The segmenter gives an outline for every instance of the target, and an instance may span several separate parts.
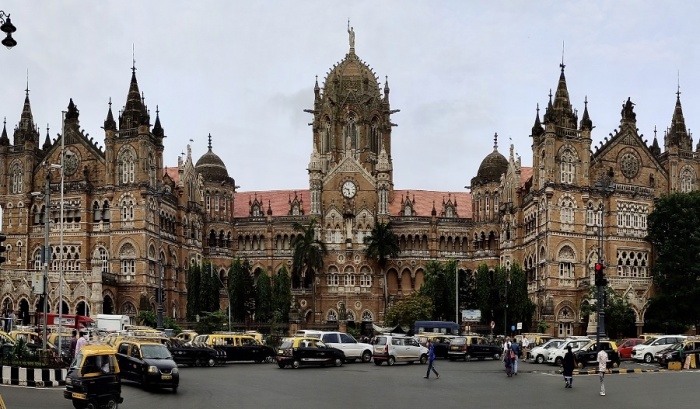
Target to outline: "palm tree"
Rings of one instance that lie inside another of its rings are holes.
[[[293,271],[301,275],[302,281],[306,281],[307,277],[312,281],[312,306],[313,320],[315,323],[316,297],[316,284],[315,275],[323,266],[324,257],[328,254],[325,243],[316,238],[316,220],[312,219],[307,227],[305,227],[296,221],[293,226],[294,231],[302,233],[295,236],[291,243],[293,250],[293,263],[292,267]]]
[[[393,225],[391,221],[387,222],[380,222],[375,219],[375,224],[369,235],[364,237],[364,242],[367,247],[365,255],[367,259],[376,259],[381,270],[381,274],[384,282],[384,315],[386,315],[386,311],[388,300],[387,278],[385,268],[390,258],[396,258],[399,254],[401,250],[399,246],[399,241],[398,237],[393,231]]]

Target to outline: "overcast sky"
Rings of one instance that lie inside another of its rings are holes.
[[[635,104],[639,130],[651,144],[657,126],[660,146],[672,116],[679,81],[686,122],[691,131],[700,124],[699,3],[690,1],[466,1],[307,0],[281,1],[138,1],[5,0],[0,7],[11,16],[18,45],[10,50],[0,48],[0,116],[6,117],[10,136],[20,117],[28,75],[33,114],[44,140],[48,123],[52,140],[60,130],[61,112],[72,98],[79,108],[81,127],[103,145],[103,124],[111,97],[115,114],[125,103],[131,74],[133,45],[139,85],[154,120],[157,105],[166,135],[164,163],[173,167],[191,138],[194,161],[206,152],[207,134],[212,134],[214,149],[242,190],[308,189],[307,167],[312,146],[311,115],[302,111],[313,106],[315,75],[321,86],[328,70],[348,52],[347,18],[356,32],[356,52],[382,79],[389,77],[391,108],[402,110],[393,116],[393,147],[394,180],[396,189],[464,191],[485,156],[493,150],[493,133],[499,133],[499,151],[507,157],[511,140],[525,167],[532,164],[530,133],[538,104],[545,109],[550,89],[556,89],[564,45],[565,72],[572,103],[581,115],[588,97],[594,145],[619,126],[621,105],[629,96]]]

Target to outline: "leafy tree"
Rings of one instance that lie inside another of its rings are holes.
[[[380,273],[383,281],[384,293],[384,304],[385,314],[388,301],[388,293],[386,273],[385,269],[390,259],[398,257],[401,251],[398,237],[393,230],[393,225],[391,221],[385,223],[375,219],[374,225],[369,235],[365,236],[363,240],[366,246],[365,257],[369,260],[375,260],[380,268]]]
[[[268,322],[272,317],[273,309],[272,290],[270,278],[264,270],[258,276],[256,290],[256,320],[263,322]]]
[[[221,308],[219,295],[221,286],[218,277],[213,275],[217,273],[212,270],[212,265],[208,262],[203,265],[201,272],[199,299],[200,312],[208,312],[219,311]]]
[[[148,310],[143,310],[138,313],[137,320],[140,325],[145,325],[156,329],[157,323],[157,317],[156,312]],[[178,323],[171,317],[164,316],[163,319],[164,328],[173,329],[176,334],[182,331],[182,330]]]
[[[495,272],[489,268],[485,263],[478,266],[476,274],[476,290],[478,307],[482,313],[482,323],[489,323],[493,321],[498,324],[500,322],[500,326],[504,325],[502,322],[503,312],[503,308],[500,297],[500,289],[503,288],[503,282],[501,282]]]
[[[398,301],[388,308],[385,321],[389,325],[397,325],[413,327],[414,322],[418,320],[425,320],[430,318],[434,315],[433,306],[433,300],[429,297],[418,292],[415,292]]]
[[[426,263],[425,277],[424,282],[419,291],[423,295],[429,298],[434,305],[433,314],[431,318],[437,320],[450,320],[454,319],[454,272],[450,280],[445,270],[445,264],[435,260],[431,260]]]
[[[228,318],[227,314],[221,311],[215,311],[213,312],[205,312],[200,316],[200,320],[195,324],[194,328],[196,332],[206,334],[212,333],[216,331],[220,331],[224,329],[224,324],[227,323]]]
[[[187,274],[187,302],[186,313],[188,321],[194,321],[201,310],[199,297],[200,293],[200,287],[201,277],[200,270],[198,265],[191,265]]]
[[[700,331],[700,305],[697,301],[700,297],[700,190],[689,193],[678,193],[655,199],[654,209],[647,218],[648,240],[654,247],[657,256],[653,268],[653,277],[659,293],[651,299],[649,309],[657,323],[667,326],[685,326],[694,325]]]
[[[231,304],[232,308],[231,315],[234,320],[241,322],[246,320],[246,302],[255,296],[251,271],[251,266],[249,260],[241,260],[238,258],[233,261],[229,274],[228,284],[231,297]]]
[[[291,287],[291,282],[285,264],[282,267],[274,277],[273,290],[273,311],[279,314],[276,316],[279,322],[289,322],[289,313],[292,300]]]
[[[509,323],[514,323],[521,322],[524,331],[529,331],[532,325],[532,318],[536,308],[535,304],[530,299],[527,292],[527,278],[526,274],[518,263],[512,263],[509,272],[502,266],[502,274],[509,277],[507,300],[508,310],[507,312]]]
[[[506,332],[510,331],[509,324],[519,322],[523,323],[523,330],[529,330],[532,324],[532,316],[536,307],[529,298],[527,292],[527,278],[525,273],[517,263],[512,263],[509,270],[505,267],[498,266],[492,271],[484,263],[478,267],[476,280],[477,284],[477,296],[479,308],[482,312],[482,323],[493,321],[497,324],[496,328],[504,328]]]
[[[312,285],[312,295],[313,299],[312,304],[312,310],[314,323],[316,318],[316,284],[315,276],[323,267],[323,261],[328,252],[325,243],[317,238],[316,223],[316,219],[311,219],[310,223],[306,227],[297,222],[294,223],[293,230],[302,233],[295,236],[291,243],[293,250],[293,262],[292,266],[293,272],[299,273],[305,282],[311,281]]]
[[[478,300],[476,280],[476,271],[471,271],[459,270],[459,303],[460,309],[478,309]]]
[[[611,338],[621,338],[625,336],[634,336],[636,332],[635,323],[635,315],[630,303],[626,298],[619,295],[610,287],[606,286],[603,291],[604,302],[605,328],[606,334]],[[588,296],[590,303],[583,303],[580,308],[582,316],[586,317],[597,314],[597,304],[596,299],[597,295],[597,291],[596,287],[590,287]]]

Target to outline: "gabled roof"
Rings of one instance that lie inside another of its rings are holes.
[[[442,205],[443,201],[447,202],[449,198],[452,198],[454,204],[455,200],[457,204],[456,210],[459,218],[472,218],[472,200],[471,193],[465,192],[450,192],[419,190],[394,190],[394,200],[389,205],[389,212],[391,216],[397,216],[401,214],[407,197],[411,200],[414,212],[416,216],[424,217],[430,217],[434,206],[439,216],[442,211]]]

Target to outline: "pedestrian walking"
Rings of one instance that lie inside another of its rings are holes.
[[[519,345],[517,341],[513,341],[511,345],[510,355],[511,357],[513,368],[513,374],[517,376],[518,370],[518,361],[520,354],[520,349]]]
[[[76,330],[72,330],[72,337],[70,341],[69,351],[71,363],[73,359],[74,359],[76,351],[78,338],[77,339],[77,335],[78,335]]]
[[[608,356],[607,352],[601,348],[597,355],[598,368],[600,380],[600,396],[604,396],[606,395],[604,383],[604,377],[607,370],[607,366]]]
[[[440,377],[434,366],[435,353],[434,352],[434,346],[433,344],[429,339],[426,344],[426,348],[427,346],[429,350],[429,354],[428,357],[429,363],[427,373],[425,377],[424,378],[428,379],[430,375],[431,369],[435,374],[437,380]]]
[[[573,384],[573,371],[576,366],[576,362],[574,354],[573,354],[571,346],[567,346],[567,351],[564,357],[563,362],[563,375],[565,382],[565,388],[572,388]]]
[[[81,337],[77,340],[76,345],[75,354],[78,354],[82,347],[88,344],[87,337],[87,333],[85,332],[81,332]]]

